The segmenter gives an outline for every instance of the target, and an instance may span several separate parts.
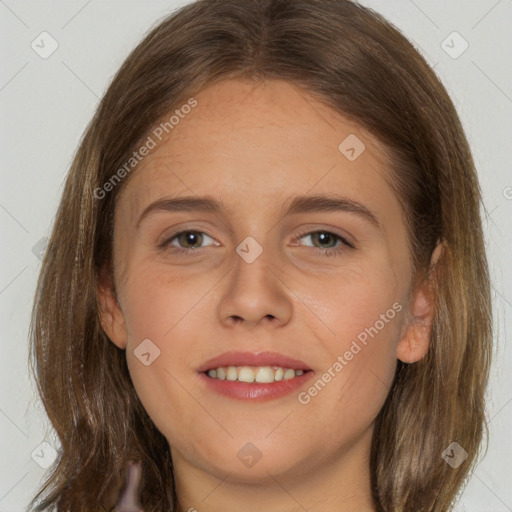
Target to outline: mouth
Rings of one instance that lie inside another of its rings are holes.
[[[208,361],[198,369],[200,379],[211,390],[222,395],[238,399],[264,401],[277,398],[286,395],[299,387],[315,373],[303,362],[283,355],[271,352],[253,353],[229,352]]]

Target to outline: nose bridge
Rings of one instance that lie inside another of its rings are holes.
[[[235,249],[236,255],[234,261],[234,265],[232,277],[232,291],[238,293],[245,293],[248,295],[252,293],[261,294],[267,294],[272,289],[276,288],[276,283],[272,283],[275,277],[275,272],[270,271],[271,266],[276,267],[276,262],[272,263],[273,253],[275,258],[275,252],[268,248],[268,237],[263,240],[261,235],[259,238],[261,243],[257,241],[255,237],[247,236]]]
[[[229,278],[229,284],[221,304],[221,313],[224,320],[235,317],[251,324],[259,322],[262,318],[271,317],[279,321],[286,321],[291,311],[291,305],[285,286],[279,278],[278,252],[267,246],[270,236],[259,236],[261,243],[254,237],[248,236],[236,247],[233,264],[233,268]]]

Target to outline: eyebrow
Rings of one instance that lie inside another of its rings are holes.
[[[356,201],[343,197],[331,195],[321,195],[305,196],[294,197],[284,215],[288,215],[302,213],[325,212],[345,212],[354,214],[369,222],[379,230],[384,231],[383,227],[376,214],[364,205]],[[189,211],[196,211],[209,212],[215,214],[219,214],[228,210],[223,202],[210,196],[182,196],[171,198],[162,198],[148,205],[141,214],[137,222],[136,227],[138,228],[143,219],[150,215],[158,212]]]

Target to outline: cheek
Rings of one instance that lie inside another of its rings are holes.
[[[122,292],[124,316],[128,333],[127,362],[129,371],[138,396],[157,428],[168,435],[167,429],[176,421],[175,411],[180,411],[180,416],[187,425],[195,423],[197,415],[204,424],[204,414],[199,407],[195,408],[191,396],[197,393],[190,381],[191,353],[197,354],[195,347],[196,339],[201,338],[203,324],[198,319],[198,315],[204,318],[205,312],[201,299],[214,285],[203,275],[183,280],[183,273],[159,266],[141,263],[129,273],[129,278],[123,284]],[[151,364],[145,365],[144,359],[149,360]]]
[[[302,301],[314,315],[307,315],[303,318],[311,317],[308,322],[320,319],[324,327],[322,338],[324,344],[330,353],[336,356],[349,348],[351,341],[357,339],[363,343],[373,339],[380,341],[372,345],[371,350],[365,350],[364,353],[373,352],[377,355],[388,350],[395,341],[401,325],[403,306],[403,292],[398,281],[394,277],[391,270],[385,269],[379,272],[374,269],[360,269],[349,269],[341,275],[324,282],[308,282],[307,287],[306,300]]]
[[[402,325],[404,308],[398,285],[386,270],[379,274],[374,271],[349,273],[331,283],[322,295],[311,290],[311,297],[316,297],[315,310],[325,323],[324,335],[319,339],[327,356],[316,380],[302,397],[301,403],[311,405],[311,416],[328,414],[337,427],[348,419],[346,428],[350,430],[355,423],[360,426],[369,425],[381,409],[392,383],[396,367],[396,345]],[[325,408],[326,404],[331,404],[333,408]]]
[[[128,330],[129,342],[133,345],[148,337],[158,344],[162,344],[173,335],[174,331],[183,320],[187,320],[197,306],[201,298],[211,287],[206,278],[202,277],[184,279],[184,274],[178,270],[150,264],[137,264],[137,271],[133,271],[129,280],[125,283],[123,298],[123,311]]]

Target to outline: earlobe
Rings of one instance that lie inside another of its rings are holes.
[[[443,242],[437,244],[432,254],[429,269],[429,278],[424,281],[415,293],[410,307],[408,324],[405,329],[405,333],[402,336],[397,345],[397,358],[403,362],[408,363],[413,363],[419,361],[427,354],[430,344],[433,322],[435,311],[435,299],[430,276],[443,252]]]
[[[103,329],[111,341],[120,349],[125,349],[127,342],[127,332],[123,313],[116,297],[114,284],[110,273],[105,265],[99,270],[97,295],[98,297],[98,305],[101,322]]]

